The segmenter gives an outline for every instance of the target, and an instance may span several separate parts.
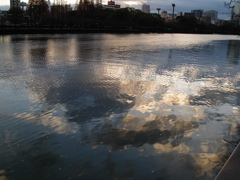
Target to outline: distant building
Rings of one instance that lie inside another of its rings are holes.
[[[211,19],[212,21],[216,21],[218,18],[218,12],[214,10],[208,10],[210,11],[206,11],[202,14],[205,16],[211,17]]]
[[[114,1],[110,0],[112,1],[108,1],[108,5],[103,5],[103,8],[108,9],[119,9],[120,7],[120,5],[114,3],[116,2]]]
[[[202,17],[202,22],[206,23],[207,24],[211,24],[211,20],[212,20],[210,16],[204,15]]]
[[[183,16],[183,13],[182,12],[178,12],[177,15],[178,16]]]
[[[22,2],[20,2],[20,6],[22,9],[23,10],[26,8],[27,4],[28,3]]]
[[[195,14],[194,13],[186,12],[184,13],[184,17],[189,18],[194,18],[195,16]]]
[[[162,11],[161,14],[162,19],[163,18],[167,18],[168,16],[168,15],[167,11]]]
[[[203,12],[205,11],[201,10],[191,10],[191,13],[194,13],[196,18],[198,19],[202,18]]]
[[[20,0],[10,0],[10,8],[15,7],[20,7]]]
[[[144,4],[142,6],[142,11],[146,13],[150,13],[150,5]]]

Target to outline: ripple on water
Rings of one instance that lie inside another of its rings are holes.
[[[95,179],[97,174],[100,179],[142,179],[177,179],[181,177],[189,179],[212,179],[223,165],[228,155],[234,148],[227,143],[239,139],[239,68],[238,61],[239,57],[238,48],[240,44],[235,36],[167,34],[134,34],[130,35],[106,34],[84,34],[80,35],[43,35],[9,36],[0,40],[0,51],[6,51],[1,58],[0,75],[0,137],[1,143],[0,160],[0,179],[3,173],[9,179],[33,179],[37,178],[46,179],[66,179],[70,178]]]

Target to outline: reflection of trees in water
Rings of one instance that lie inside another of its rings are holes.
[[[46,54],[47,55],[46,43],[40,45],[44,47],[38,47],[34,49],[34,48],[30,50],[31,58],[31,63],[35,65],[39,65],[46,66],[47,64]]]
[[[30,179],[34,177],[36,179],[42,179],[51,177],[50,173],[54,173],[54,171],[57,171],[57,163],[58,163],[60,159],[60,155],[54,151],[54,146],[56,149],[56,144],[51,144],[53,139],[54,139],[53,135],[44,135],[33,141],[26,146],[22,147],[18,150],[19,155],[25,160],[22,161],[22,165],[23,169],[25,167],[22,171],[19,167],[15,169],[16,173],[16,178],[24,179]],[[53,147],[48,147],[51,146]]]
[[[44,173],[45,175],[45,171],[49,169],[52,166],[56,164],[59,159],[59,156],[53,153],[49,152],[47,153],[42,153],[33,157],[29,159],[31,163],[31,164],[34,168],[35,174],[36,172],[35,176],[37,177],[41,177]]]
[[[228,61],[234,64],[238,64],[239,59],[240,55],[240,50],[239,52],[240,46],[240,42],[237,40],[229,40],[228,45],[227,53],[227,57]]]
[[[133,178],[134,176],[135,171],[134,168],[135,170],[134,164],[130,161],[129,161],[125,163],[125,167],[126,171],[122,172],[119,172],[118,169],[117,162],[116,162],[112,159],[115,159],[111,157],[111,153],[110,152],[104,162],[105,166],[104,167],[109,178],[112,179],[116,179],[114,178],[118,179],[121,178],[119,179],[124,179]]]

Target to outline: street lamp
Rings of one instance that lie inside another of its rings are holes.
[[[155,9],[158,11],[158,14],[159,14],[159,11],[162,9],[160,8]]]
[[[175,5],[176,4],[172,3],[173,10],[172,17],[172,21],[174,21],[174,11]]]

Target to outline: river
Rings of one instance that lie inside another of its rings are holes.
[[[164,180],[193,179],[199,179],[203,180],[214,179],[239,141],[240,137],[239,125],[240,119],[240,38],[233,35],[162,34],[101,34],[12,35],[0,36],[0,179],[101,179],[160,179]]]

